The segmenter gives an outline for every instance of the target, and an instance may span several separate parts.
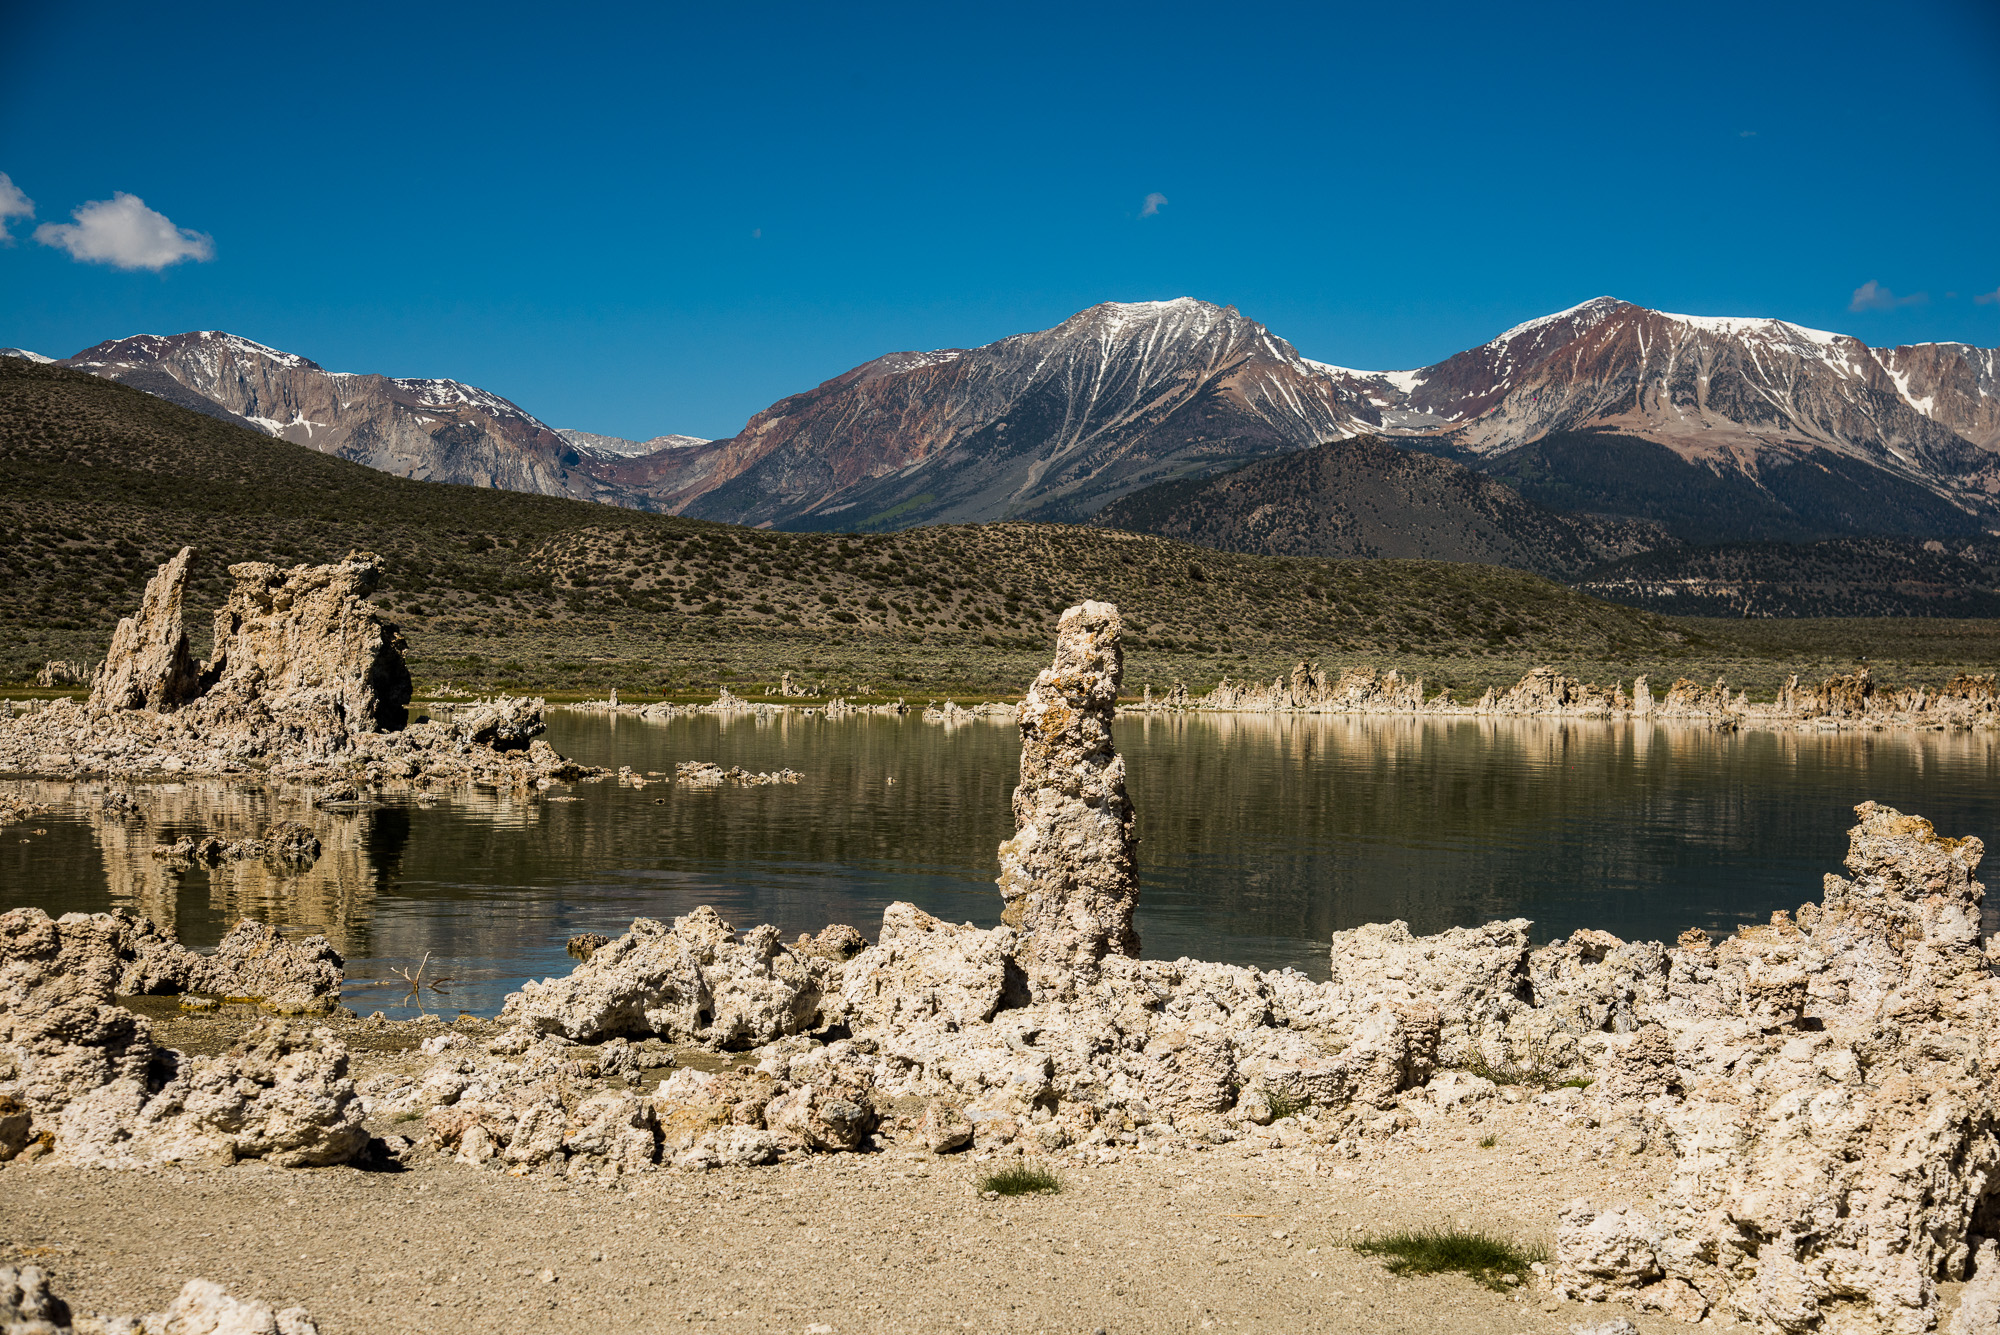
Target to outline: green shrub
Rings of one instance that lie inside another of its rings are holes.
[[[1538,1244],[1525,1246],[1506,1238],[1476,1230],[1453,1228],[1404,1230],[1371,1236],[1351,1245],[1360,1255],[1385,1258],[1386,1269],[1399,1276],[1461,1272],[1495,1291],[1506,1291],[1508,1277],[1525,1283],[1531,1263],[1547,1260],[1547,1248]]]
[[[1060,1192],[1063,1186],[1061,1176],[1047,1166],[1023,1162],[996,1169],[981,1175],[977,1180],[977,1188],[982,1193],[996,1193],[1002,1196]]]

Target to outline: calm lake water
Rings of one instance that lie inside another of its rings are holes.
[[[1724,930],[1819,897],[1822,874],[1838,870],[1853,806],[1868,797],[1932,819],[1946,834],[2000,835],[2000,734],[1736,734],[1645,724],[1214,716],[1130,717],[1116,725],[1142,838],[1140,927],[1145,953],[1297,968],[1324,978],[1331,931],[1401,917],[1420,933],[1502,917],[1531,917],[1538,941],[1592,925],[1625,936],[1670,940],[1689,925]],[[684,759],[805,773],[798,786],[692,791],[659,781],[639,790],[603,781],[528,799],[484,793],[342,813],[311,811],[328,851],[308,874],[279,879],[259,864],[177,873],[149,856],[153,842],[185,832],[248,835],[297,810],[302,793],[188,783],[151,786],[149,826],[95,812],[94,785],[22,785],[66,807],[0,834],[0,909],[29,903],[56,912],[129,907],[174,925],[191,946],[211,946],[240,914],[328,934],[348,956],[350,980],[382,980],[422,959],[455,980],[425,1005],[490,1014],[523,979],[568,971],[564,942],[579,931],[620,932],[636,914],[667,918],[709,903],[740,928],[771,921],[791,935],[843,920],[874,936],[884,904],[901,898],[954,921],[998,922],[995,846],[1013,832],[1009,802],[1019,752],[1011,723],[980,721],[947,728],[907,718],[710,717],[657,724],[553,710],[548,741],[583,762],[670,773]],[[353,990],[350,1005],[399,1012],[405,987]]]

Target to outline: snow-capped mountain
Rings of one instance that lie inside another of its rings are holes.
[[[59,364],[125,382],[174,401],[306,446],[405,477],[645,506],[647,498],[590,475],[589,461],[547,425],[499,395],[449,379],[410,379],[328,371],[309,359],[217,330],[168,335],[143,335],[101,343]]]
[[[1087,517],[1112,499],[1161,480],[1215,473],[1255,459],[1366,433],[1455,458],[1502,478],[1548,506],[1659,521],[1688,539],[1851,532],[1972,533],[2000,527],[2000,350],[1945,343],[1886,348],[1776,320],[1672,315],[1605,297],[1523,324],[1427,368],[1363,372],[1314,361],[1238,310],[1192,299],[1095,305],[1056,326],[969,349],[890,353],[770,406],[725,440],[663,435],[643,442],[548,426],[501,396],[459,382],[331,373],[309,360],[218,331],[115,340],[63,362],[305,445],[408,476],[563,495],[739,522],[797,528],[899,528],[933,521]]]
[[[1731,442],[1774,444],[1808,442],[1864,450],[1937,447],[1956,453],[1951,437],[1989,452],[2000,448],[2000,350],[1941,343],[1877,350],[1854,338],[1766,318],[1696,317],[1655,311],[1602,296],[1562,312],[1523,323],[1483,345],[1426,368],[1376,377],[1388,386],[1381,425],[1394,431],[1448,435],[1474,454],[1496,454],[1556,430],[1625,428],[1656,436],[1692,437],[1720,431]]]
[[[634,458],[667,449],[681,449],[709,443],[706,438],[682,435],[664,435],[641,441],[567,428],[557,428],[555,432],[585,457],[601,460]]]
[[[1434,366],[1395,376],[1394,392],[1379,396],[1384,432],[1427,437],[1549,502],[1663,520],[1688,537],[1773,536],[1839,532],[1976,532],[2000,521],[2000,351],[1951,343],[1875,349],[1857,339],[1771,319],[1673,315],[1605,297],[1523,324]],[[1693,513],[1675,496],[1695,492],[1707,495]]]
[[[24,349],[12,347],[0,347],[0,357],[11,357],[39,364],[51,364],[55,359]]]
[[[1186,299],[1092,307],[1051,330],[1014,336],[980,348],[891,354],[771,407],[735,437],[620,477],[690,515],[792,527],[898,527],[934,520],[1081,516],[1146,483],[1366,432],[1449,454],[1506,476],[1522,446],[1560,438],[1572,454],[1535,458],[1536,470],[1570,467],[1575,450],[1624,450],[1603,466],[1668,472],[1630,486],[1679,488],[1675,468],[1725,477],[1735,505],[1770,509],[1779,527],[1847,532],[1871,522],[1865,504],[1851,515],[1783,499],[1825,473],[1819,489],[1893,491],[1898,527],[1980,528],[2000,521],[2000,352],[1951,343],[1875,350],[1855,339],[1770,320],[1675,316],[1605,297],[1519,326],[1435,365],[1406,371],[1358,371],[1313,361],[1237,310]],[[1613,513],[1654,516],[1646,496],[1635,494],[1604,500]],[[1631,458],[1635,442],[1666,460]],[[1771,478],[1805,466],[1781,486]]]
[[[1185,298],[1164,302],[1109,303],[1089,308],[1050,330],[1016,335],[985,346],[884,356],[757,414],[740,434],[690,453],[672,473],[655,470],[645,483],[667,503],[699,517],[794,527],[864,527],[1021,516],[1080,517],[1116,495],[1153,481],[1297,448],[1347,433],[1366,404],[1366,391],[1323,373],[1283,340],[1235,310]]]

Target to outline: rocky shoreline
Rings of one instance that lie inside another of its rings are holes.
[[[1983,937],[1980,840],[1940,837],[1925,820],[1865,802],[1858,808],[1843,876],[1828,875],[1823,899],[1719,941],[1692,929],[1670,946],[1585,931],[1536,948],[1524,918],[1414,937],[1401,922],[1340,931],[1330,942],[1328,982],[1290,971],[1143,958],[1134,925],[1133,815],[1111,732],[1122,673],[1118,611],[1088,602],[1063,616],[1054,659],[1014,712],[1022,749],[1015,832],[998,850],[1002,925],[947,924],[907,904],[890,905],[872,942],[845,924],[787,944],[770,925],[742,931],[701,908],[672,922],[637,919],[627,933],[572,952],[582,958],[570,973],[522,987],[496,1021],[433,1026],[391,1060],[366,1057],[380,1020],[338,1008],[341,959],[324,940],[285,941],[247,921],[214,958],[187,951],[143,918],[74,914],[53,920],[36,908],[0,914],[0,1195],[14,1173],[393,1165],[456,1184],[497,1174],[551,1187],[641,1193],[648,1184],[711,1174],[810,1172],[827,1161],[938,1163],[1025,1156],[1079,1173],[1137,1159],[1150,1164],[1292,1153],[1317,1176],[1380,1163],[1406,1189],[1421,1183],[1413,1158],[1448,1140],[1469,1155],[1474,1127],[1564,1149],[1579,1165],[1629,1163],[1629,1172],[1570,1174],[1525,1195],[1554,1236],[1552,1258],[1517,1289],[1546,1312],[1568,1302],[1619,1302],[1643,1319],[1744,1323],[1775,1332],[1928,1332],[1954,1296],[1952,1335],[1990,1331],[2000,1309],[2000,940]],[[265,1011],[324,1014],[326,1021],[236,1020],[225,1043],[180,1050],[155,1040],[155,1023],[132,998],[190,996],[196,1019],[157,1021],[162,1031],[205,1023],[198,1013],[226,996],[260,997]]]
[[[1121,711],[1147,713],[1232,712],[1588,719],[1685,722],[1725,728],[1970,730],[2000,728],[2000,697],[1995,674],[1957,674],[1941,686],[1884,687],[1865,669],[1803,686],[1795,673],[1772,702],[1751,702],[1741,690],[1732,695],[1723,679],[1707,686],[1682,677],[1656,696],[1646,675],[1635,678],[1629,695],[1622,682],[1603,687],[1540,667],[1503,692],[1489,688],[1477,702],[1458,702],[1447,689],[1431,695],[1422,678],[1406,679],[1394,670],[1378,675],[1369,669],[1352,669],[1334,679],[1314,664],[1299,662],[1290,676],[1266,683],[1222,681],[1206,695],[1192,696],[1181,683],[1157,698],[1148,686],[1138,701],[1121,705]]]
[[[1553,719],[1675,723],[1722,729],[1967,731],[2000,729],[2000,674],[1957,674],[1938,686],[1889,687],[1875,681],[1867,668],[1804,685],[1794,673],[1772,702],[1754,702],[1719,679],[1708,685],[1680,677],[1657,695],[1647,675],[1603,687],[1544,668],[1535,668],[1506,690],[1489,689],[1474,701],[1459,701],[1448,688],[1432,692],[1421,677],[1407,678],[1395,670],[1351,669],[1334,678],[1314,664],[1299,662],[1290,676],[1266,683],[1223,680],[1206,694],[1192,695],[1181,682],[1155,696],[1150,686],[1118,703],[1118,713],[1150,716],[1202,713],[1461,718]],[[561,707],[656,722],[703,716],[904,716],[916,711],[923,721],[948,725],[1013,718],[1013,705],[991,703],[967,707],[950,700],[928,703],[918,712],[902,701],[856,705],[838,697],[818,705],[739,696],[724,687],[714,702],[621,703],[614,697]]]

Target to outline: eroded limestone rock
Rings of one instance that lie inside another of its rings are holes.
[[[339,1004],[344,974],[344,959],[323,934],[288,940],[266,924],[243,918],[224,938],[211,956],[200,956],[185,989],[224,996],[256,998],[268,1009],[284,1015],[326,1014]]]
[[[1658,1284],[1685,1285],[1680,1307],[1704,1306],[1772,1331],[1926,1331],[1936,1324],[1938,1277],[1964,1277],[2000,1180],[2000,1116],[1992,1074],[2000,1060],[2000,993],[1979,936],[1981,842],[1938,837],[1928,822],[1864,802],[1850,840],[1847,878],[1828,876],[1824,901],[1713,946],[1694,935],[1671,953],[1669,999],[1639,1011],[1659,1024],[1649,1059],[1631,1065],[1658,1072],[1661,1043],[1671,1040],[1676,1080],[1651,1079],[1652,1107],[1678,1157],[1673,1183],[1657,1205],[1608,1211],[1577,1201],[1559,1234],[1557,1283],[1580,1296],[1642,1295]]]
[[[1133,813],[1124,788],[1124,764],[1113,746],[1111,728],[1122,671],[1121,622],[1114,605],[1088,601],[1065,612],[1059,620],[1055,660],[1032,684],[1017,713],[1022,744],[1020,778],[1013,800],[1017,834],[1000,846],[1003,921],[1023,934],[1017,958],[1037,999],[1074,996],[1078,985],[1095,978],[1106,955],[1137,956],[1140,942],[1132,919],[1139,892],[1134,860]]]
[[[157,713],[170,713],[197,698],[202,690],[201,673],[192,656],[181,613],[187,568],[194,550],[184,546],[174,558],[159,567],[145,588],[138,613],[118,622],[105,660],[96,670],[88,706],[92,713],[141,709]]]
[[[71,1306],[53,1292],[47,1275],[36,1265],[0,1267],[0,1330],[10,1335],[317,1335],[317,1328],[303,1306],[277,1310],[260,1301],[236,1299],[217,1283],[200,1279],[188,1281],[165,1311],[136,1317],[73,1312]]]
[[[1027,1001],[1025,979],[1013,957],[1019,941],[1012,928],[980,929],[946,923],[906,903],[894,903],[885,910],[878,944],[858,953],[843,970],[841,992],[828,1009],[858,1028],[904,1027],[935,1019],[954,1029],[988,1022],[1012,996],[1015,1005]]]
[[[350,732],[394,731],[405,725],[412,687],[396,628],[383,622],[364,600],[380,585],[381,562],[373,553],[353,553],[334,565],[281,568],[265,563],[242,563],[228,567],[235,586],[215,619],[212,658],[201,670],[209,691],[222,699],[269,702],[277,713],[331,713]]]
[[[93,930],[71,932],[39,909],[21,908],[0,915],[0,1094],[26,1110],[30,1122],[24,1132],[10,1136],[16,1153],[33,1143],[52,1143],[57,1117],[69,1103],[115,1081],[145,1082],[156,1056],[149,1025],[140,1017],[113,1003],[121,968],[115,952],[102,949]]]
[[[212,1132],[227,1130],[235,1157],[272,1157],[282,1162],[341,1162],[359,1152],[358,1114],[345,1130],[344,1051],[288,1031],[270,1031],[268,1044],[230,1056],[186,1062],[154,1045],[147,1021],[114,1003],[118,995],[206,990],[226,995],[267,997],[292,1010],[325,1010],[338,1001],[341,960],[321,936],[288,943],[260,924],[241,922],[212,957],[189,951],[150,921],[123,914],[70,914],[57,921],[38,909],[22,908],[0,915],[0,1098],[18,1111],[0,1115],[0,1159],[37,1145],[90,1162],[154,1161],[181,1152],[212,1158],[221,1152]]]
[[[60,700],[21,718],[0,717],[0,770],[56,776],[239,775],[255,769],[297,780],[378,786],[476,783],[520,790],[599,772],[564,760],[535,736],[543,730],[541,701],[504,698],[477,703],[447,720],[406,728],[411,685],[397,628],[379,619],[366,600],[381,578],[378,558],[355,552],[339,563],[283,569],[259,562],[230,567],[235,586],[215,622],[214,658],[198,667],[191,662],[181,621],[181,600],[191,551],[185,550],[156,574],[138,614],[121,623],[87,706]]]
[[[767,926],[753,929],[742,937],[705,905],[668,926],[652,919],[637,919],[628,933],[600,947],[569,976],[530,984],[509,998],[503,1017],[543,1031],[581,1042],[616,1035],[644,1036],[729,1047],[751,1047],[815,1027],[830,975],[830,960],[795,955],[781,943],[777,929]]]

